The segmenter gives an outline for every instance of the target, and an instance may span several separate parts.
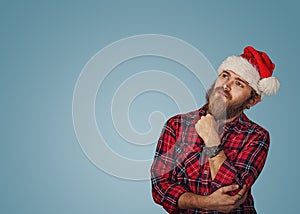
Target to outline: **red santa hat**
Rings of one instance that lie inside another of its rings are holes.
[[[269,95],[276,94],[280,86],[279,81],[274,77],[272,75],[275,65],[271,60],[266,53],[256,50],[253,47],[249,46],[244,49],[244,53],[239,56],[230,56],[222,62],[218,69],[219,74],[225,70],[230,70],[234,72],[239,75],[242,79],[246,80],[253,89],[260,95],[265,95],[263,94]]]

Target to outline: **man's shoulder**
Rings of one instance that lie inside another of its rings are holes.
[[[183,125],[188,125],[193,124],[198,121],[199,117],[205,114],[205,111],[202,106],[202,108],[185,113],[183,113],[175,115],[168,119],[168,122],[170,122]]]
[[[247,129],[252,131],[258,134],[269,135],[269,131],[262,126],[250,119],[244,114],[243,117],[243,124]]]
[[[198,117],[200,113],[201,115],[201,109],[199,109],[185,113],[181,113],[174,116],[172,117],[175,118],[188,119],[197,117],[197,115]]]

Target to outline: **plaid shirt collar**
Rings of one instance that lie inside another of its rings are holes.
[[[225,132],[226,132],[232,129],[238,125],[240,129],[247,128],[247,124],[249,123],[249,119],[248,118],[243,111],[238,117],[231,121],[225,124],[222,129],[224,130],[220,133]],[[199,114],[199,116],[194,118],[193,122],[191,123],[196,124],[199,119],[203,116],[207,114],[208,108],[208,104],[206,104],[198,110]]]

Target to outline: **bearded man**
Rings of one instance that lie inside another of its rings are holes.
[[[272,74],[275,66],[266,53],[257,50],[248,45],[240,56],[231,56],[224,60],[218,69],[219,75],[212,87],[208,91],[206,97],[207,103],[201,108],[190,113],[177,115],[169,119],[166,123],[159,138],[153,163],[151,169],[152,194],[154,201],[162,206],[168,213],[256,213],[251,188],[261,172],[267,157],[270,141],[269,132],[246,117],[244,111],[260,102],[264,95],[276,94],[280,85],[278,81]]]

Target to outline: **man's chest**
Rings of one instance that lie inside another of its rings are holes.
[[[194,127],[189,127],[182,131],[182,135],[177,139],[174,150],[174,158],[173,156],[175,170],[173,176],[178,182],[182,182],[190,188],[194,192],[202,195],[209,194],[211,190],[211,183],[210,168],[208,160],[203,151],[203,148],[205,145],[202,139],[198,135]],[[235,162],[247,140],[247,137],[243,133],[229,132],[225,132],[220,135],[221,143],[224,147],[224,151],[227,157],[230,161]]]

